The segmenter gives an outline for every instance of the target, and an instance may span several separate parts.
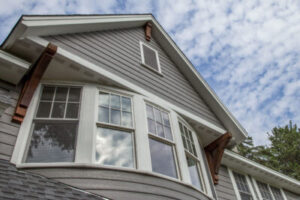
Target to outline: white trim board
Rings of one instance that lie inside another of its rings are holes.
[[[233,170],[236,170],[249,175],[253,177],[255,177],[255,179],[259,180],[263,179],[263,182],[270,183],[276,187],[283,188],[293,192],[297,194],[300,194],[300,182],[295,179],[294,179],[276,171],[264,166],[253,161],[243,157],[229,150],[225,150],[223,155],[222,164]]]
[[[207,83],[196,70],[192,64],[178,47],[175,43],[159,24],[151,14],[145,14],[143,15],[97,15],[75,16],[23,16],[11,34],[5,42],[2,48],[9,48],[19,37],[38,36],[81,32],[86,31],[94,31],[125,28],[139,27],[143,26],[146,22],[151,21],[153,25],[152,29],[153,35],[167,53],[180,69],[185,76],[190,78],[189,80],[196,90],[202,96],[205,101],[222,122],[226,129],[234,135],[232,140],[238,143],[242,141],[246,138],[247,134],[245,130],[222,103],[215,93],[209,86]]]

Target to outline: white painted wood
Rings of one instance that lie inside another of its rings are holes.
[[[263,198],[260,191],[258,186],[257,183],[256,179],[253,177],[251,177],[254,187],[258,195],[260,200],[264,199]]]
[[[230,177],[230,179],[232,183],[234,190],[237,200],[241,200],[241,199],[237,185],[237,184],[234,177],[232,170],[230,168],[226,168],[228,169],[228,173]]]
[[[140,45],[141,58],[142,62],[143,65],[151,70],[152,70],[159,73],[161,75],[162,75],[161,72],[161,67],[158,54],[158,51],[152,47],[141,41],[139,41]],[[158,66],[158,71],[154,70],[151,66],[149,66],[145,63],[145,59],[144,54],[143,45],[147,47],[153,51],[155,52],[157,62]]]
[[[134,113],[133,117],[135,118],[136,124],[136,128],[135,135],[136,143],[137,167],[139,170],[143,170],[151,172],[152,170],[151,163],[151,159],[149,143],[148,132],[147,127],[147,123],[146,108],[143,97],[139,95],[135,95],[133,98],[134,109]]]
[[[178,160],[178,164],[181,171],[181,177],[184,182],[191,184],[190,175],[189,177],[189,172],[186,160],[184,147],[183,144],[180,133],[178,122],[178,116],[175,112],[171,110],[170,113],[170,121],[172,129],[172,133],[174,138],[174,142],[176,143],[177,156]]]
[[[77,137],[77,141],[75,157],[75,162],[78,163],[91,163],[92,161],[92,156],[94,156],[93,148],[89,148],[87,147],[92,147],[94,143],[94,133],[96,132],[95,115],[96,111],[97,111],[94,106],[96,103],[96,96],[98,91],[96,87],[91,85],[86,85],[82,87],[82,92],[81,99],[79,121]]]
[[[280,189],[281,193],[284,199],[284,200],[288,200],[286,195],[283,189],[281,187]]]
[[[30,134],[30,130],[32,125],[32,121],[38,104],[38,100],[41,92],[41,84],[39,84],[39,85],[34,93],[34,94],[27,110],[26,116],[25,117],[20,127],[19,132],[14,149],[11,159],[11,162],[15,164],[20,164],[25,153],[26,148],[28,140]]]
[[[245,175],[247,182],[248,185],[251,193],[254,200],[257,200],[256,194],[253,187],[252,188],[251,179],[248,175]]]

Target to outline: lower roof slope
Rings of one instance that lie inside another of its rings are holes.
[[[38,175],[32,174],[16,169],[16,167],[5,160],[0,160],[0,199],[12,199],[16,200],[35,199],[50,199],[48,200],[65,199],[80,200],[84,199],[95,200],[103,200],[107,199],[90,193],[79,190],[58,182],[49,179]]]

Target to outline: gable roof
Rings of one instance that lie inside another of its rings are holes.
[[[36,15],[26,15],[22,16],[12,31],[2,45],[2,49],[9,49],[17,39],[35,36],[40,36],[83,32],[98,31],[113,29],[130,28],[145,26],[145,23],[151,21],[153,25],[152,30],[153,37],[157,40],[170,57],[177,65],[181,71],[189,80],[195,89],[202,97],[230,133],[232,133],[234,142],[238,143],[244,140],[247,135],[245,130],[225,106],[217,96],[216,94],[200,74],[196,70],[192,64],[171,38],[157,21],[152,14],[136,14],[132,15],[46,15],[42,16]]]

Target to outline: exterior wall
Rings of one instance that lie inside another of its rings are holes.
[[[284,190],[284,192],[287,198],[287,200],[300,200],[300,195],[298,195],[294,193],[290,192],[286,190]]]
[[[11,121],[17,101],[19,94],[18,90],[13,90],[10,88],[0,85],[0,94],[3,95],[9,96],[11,101],[11,106],[7,108],[0,118],[0,159],[9,160],[10,160],[16,140],[18,133],[20,125],[17,124],[12,122]]]
[[[45,168],[41,169],[29,169],[25,170],[51,178],[63,183],[82,189],[86,191],[117,200],[130,200],[134,199],[153,200],[168,200],[172,199],[181,200],[205,200],[210,198],[205,196],[194,188],[160,177],[142,173],[137,173],[128,171],[104,169],[99,168],[95,169],[91,168]]]
[[[129,29],[79,34],[73,34],[44,37],[48,40],[59,46],[92,62],[121,77],[174,104],[196,115],[201,117],[214,124],[222,128],[224,127],[214,114],[187,80],[168,56],[161,48],[153,37],[150,42],[146,42],[143,28],[135,28],[133,29]],[[146,68],[141,65],[140,41],[144,42],[151,46],[158,51],[163,76]]]
[[[237,199],[236,196],[228,171],[226,166],[222,165],[219,170],[219,184],[214,188],[216,188],[216,192],[217,194],[218,200],[235,200]]]

